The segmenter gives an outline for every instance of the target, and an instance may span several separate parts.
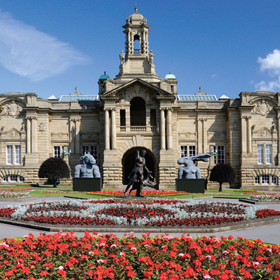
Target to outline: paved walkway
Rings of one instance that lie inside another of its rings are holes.
[[[227,231],[222,231],[214,233],[191,233],[191,236],[195,238],[199,235],[202,236],[209,236],[214,235],[219,237],[224,236],[228,237],[230,234],[234,237],[240,236],[244,238],[253,239],[260,239],[265,242],[276,244],[280,244],[280,223],[276,224],[254,227],[241,229],[237,230]],[[54,232],[45,231],[3,224],[0,223],[0,239],[4,238],[8,238],[21,237],[30,233],[32,233],[37,237],[41,232],[47,234],[53,234]],[[25,203],[34,203],[43,201],[55,201],[65,199],[61,197],[49,197],[45,198],[35,198],[31,201]],[[238,200],[232,199],[221,199],[205,198],[202,200],[220,201],[224,202],[228,202],[239,203]],[[280,204],[264,204],[266,205],[261,205],[261,207],[273,209],[280,211]],[[5,207],[9,205],[22,204],[22,202],[6,202],[0,201],[0,208]],[[165,232],[170,234],[173,236],[181,236],[182,233],[175,233]],[[76,232],[75,235],[79,237],[84,236],[83,232]],[[123,233],[115,233],[119,237],[123,237]],[[135,236],[141,236],[143,233],[135,233]],[[160,233],[152,233],[151,235],[155,236],[157,234],[162,234]],[[99,233],[109,234],[108,233],[99,231]],[[186,235],[188,232],[186,229]]]

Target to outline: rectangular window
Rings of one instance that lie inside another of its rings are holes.
[[[82,146],[82,155],[83,155],[88,152],[89,152],[89,146]]]
[[[10,175],[10,181],[15,182],[17,182],[17,175]]]
[[[214,146],[214,152],[216,152],[215,156],[214,157],[214,163],[217,164],[224,164],[225,162],[225,147],[223,146]]]
[[[257,160],[258,164],[264,164],[264,145],[262,144],[258,144],[257,147]]]
[[[195,156],[196,154],[196,149],[195,148],[197,147],[193,146],[189,146],[189,156]]]
[[[269,177],[271,176],[267,175],[262,175],[262,184],[269,184]]]
[[[7,145],[6,148],[6,162],[8,165],[12,165],[13,163],[13,146],[11,145]]]
[[[97,147],[95,146],[90,146],[90,152],[91,154],[95,159],[97,162],[97,155],[98,155],[97,151]]]
[[[54,146],[54,157],[56,158],[60,158],[60,149],[61,151],[60,146]]]
[[[266,144],[266,164],[272,164],[272,145],[270,144]]]
[[[270,182],[274,185],[277,185],[277,177],[276,176],[272,176],[272,182]]]
[[[260,184],[260,176],[256,176],[255,179],[255,184]]]
[[[15,145],[15,163],[16,165],[20,165],[21,163],[21,146],[19,145]]]
[[[151,109],[150,112],[150,122],[151,126],[156,126],[157,125],[156,120],[156,109]]]
[[[187,146],[181,146],[181,157],[186,157],[187,155]]]
[[[126,114],[125,110],[122,110],[121,108],[120,113],[120,125],[122,126],[126,126]]]

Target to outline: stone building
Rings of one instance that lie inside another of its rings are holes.
[[[112,80],[105,72],[98,80],[99,90],[98,95],[80,95],[77,90],[73,95],[61,96],[59,100],[52,96],[46,100],[37,98],[36,93],[0,93],[0,182],[39,182],[38,170],[41,163],[49,157],[63,157],[69,163],[72,172],[80,157],[86,150],[93,154],[102,172],[103,186],[107,188],[118,188],[127,182],[127,177],[133,167],[136,149],[147,149],[146,159],[148,168],[153,171],[154,176],[161,188],[174,189],[178,168],[177,160],[182,156],[188,156],[209,151],[218,152],[208,163],[199,163],[204,177],[208,177],[210,169],[217,163],[230,163],[236,171],[237,177],[233,187],[272,189],[278,188],[280,155],[280,93],[268,92],[241,92],[238,98],[233,99],[223,96],[218,100],[215,95],[202,94],[201,88],[196,95],[177,95],[177,81],[175,75],[170,73],[161,79],[156,73],[153,53],[149,48],[149,26],[146,19],[135,8],[135,12],[127,18],[124,28],[125,40],[125,51],[120,53],[119,74]],[[71,149],[71,156],[67,155]]]

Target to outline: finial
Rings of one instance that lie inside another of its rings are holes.
[[[200,85],[199,90],[199,92],[203,92],[200,90],[202,89]]]
[[[169,71],[169,74],[171,74],[171,71]]]
[[[106,75],[106,71],[104,71],[104,75]]]
[[[135,8],[135,13],[138,13],[138,8],[136,3],[135,2],[135,6],[134,10]]]
[[[75,92],[79,91],[77,89],[77,85],[75,88]]]

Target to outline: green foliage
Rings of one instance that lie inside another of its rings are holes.
[[[231,165],[227,164],[217,164],[212,170],[210,176],[210,181],[215,181],[219,183],[220,185],[219,191],[222,191],[222,185],[224,182],[233,183],[235,179],[235,173]]]
[[[53,181],[59,178],[69,178],[70,176],[70,170],[68,166],[64,160],[60,158],[56,158],[52,157],[42,163],[39,170],[39,178],[47,178],[51,181]]]

